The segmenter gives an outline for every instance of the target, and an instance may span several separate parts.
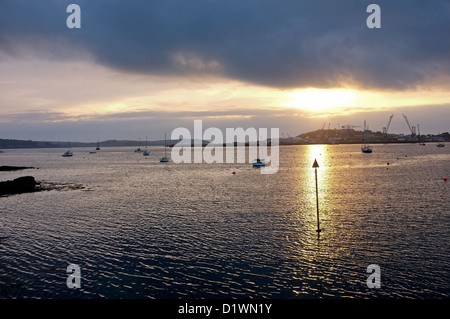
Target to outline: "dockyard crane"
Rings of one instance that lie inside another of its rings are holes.
[[[411,126],[408,119],[406,115],[403,114],[403,118],[404,117],[407,124],[411,132],[411,138],[413,139],[416,135],[416,128],[415,126]]]
[[[417,124],[417,131],[419,143],[422,139],[420,132],[419,124]]]
[[[393,114],[392,114],[389,119],[388,123],[386,127],[383,127],[383,140],[385,140],[386,139],[388,130],[390,126],[391,121],[393,117]]]
[[[386,135],[388,130],[390,126],[391,121],[393,117],[393,114],[392,114],[389,119],[388,123],[386,127],[383,127],[383,134]]]
[[[330,129],[331,123],[329,123],[328,128],[325,135],[325,138],[328,138],[329,131]]]

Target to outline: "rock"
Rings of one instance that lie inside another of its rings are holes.
[[[21,194],[19,193],[33,192],[37,190],[37,186],[41,183],[36,182],[34,177],[32,176],[25,176],[17,178],[11,181],[8,181],[0,182],[0,195]]]
[[[0,171],[14,171],[26,169],[33,169],[33,167],[17,166],[0,166]]]

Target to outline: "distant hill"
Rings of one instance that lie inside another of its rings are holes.
[[[336,129],[328,130],[322,129],[309,132],[294,137],[284,138],[280,138],[280,144],[348,144],[361,143],[363,138],[363,131],[357,131],[350,128],[344,129]],[[0,139],[0,149],[37,148],[61,148],[90,147],[95,148],[98,142],[75,142],[53,141],[36,141],[28,140]],[[399,134],[388,134],[384,135],[380,132],[373,132],[368,129],[369,139],[370,143],[391,143],[414,142],[439,142],[450,141],[450,134],[447,132],[436,135],[429,135],[415,136]],[[122,140],[107,140],[100,142],[100,147],[133,147],[158,146],[164,146],[165,140],[148,141]],[[165,144],[172,146],[180,141],[178,140],[167,140]],[[207,145],[210,141],[203,141],[203,145]]]

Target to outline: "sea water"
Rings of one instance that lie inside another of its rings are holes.
[[[73,148],[73,157],[62,157],[63,149],[35,149],[7,150],[0,155],[0,165],[31,166],[35,169],[0,173],[0,181],[31,175],[41,182],[44,191],[0,197],[0,298],[345,298],[450,298],[450,233],[449,184],[442,179],[450,174],[450,147],[439,148],[432,144],[374,145],[372,154],[362,154],[359,145],[309,145],[280,147],[280,167],[275,175],[263,175],[251,165],[252,158],[245,164],[191,164],[159,163],[165,149],[150,147],[150,156],[146,157],[126,147],[104,148],[91,155],[90,149]],[[369,265],[378,265],[380,270],[380,288],[371,288],[367,285]],[[69,288],[67,268],[71,264],[80,268],[80,288]],[[316,158],[319,165],[317,172],[318,180],[320,237],[317,233],[317,211],[313,163]]]

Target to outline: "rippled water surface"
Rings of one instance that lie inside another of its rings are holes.
[[[450,233],[449,184],[442,179],[450,174],[450,147],[438,148],[433,144],[375,145],[373,154],[361,154],[359,145],[280,146],[280,170],[274,175],[263,175],[249,164],[188,164],[158,163],[164,150],[150,147],[150,156],[145,157],[129,148],[104,148],[95,154],[89,154],[89,149],[75,149],[73,158],[62,158],[63,149],[8,150],[0,155],[0,165],[22,165],[36,168],[17,172],[0,172],[0,181],[31,174],[50,190],[0,198],[0,298],[349,298],[450,298]],[[81,270],[81,288],[69,289],[66,284],[68,264],[78,264]],[[381,270],[381,289],[369,289],[366,283],[369,264],[378,264]],[[313,162],[316,157],[319,164],[318,175],[321,236],[317,238],[316,204]]]

